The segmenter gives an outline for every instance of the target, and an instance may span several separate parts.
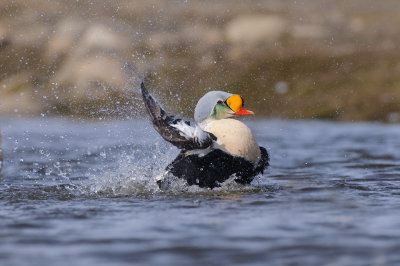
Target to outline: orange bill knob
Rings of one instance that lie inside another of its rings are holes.
[[[238,95],[231,95],[226,101],[226,103],[233,112],[234,110],[234,115],[247,115],[254,114],[253,112],[248,110],[244,109],[243,104],[243,99]]]

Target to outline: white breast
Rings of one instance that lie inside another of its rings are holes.
[[[259,146],[249,128],[243,123],[237,120],[233,119],[221,119],[219,120],[214,120],[208,121],[200,126],[205,130],[213,134],[217,137],[217,148],[221,149],[233,155],[242,157],[249,160],[255,164],[259,161],[260,155],[260,151]]]

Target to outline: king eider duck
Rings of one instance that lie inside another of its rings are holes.
[[[250,130],[244,123],[232,118],[237,116],[254,114],[244,108],[241,96],[219,91],[210,91],[200,99],[195,108],[194,117],[196,123],[192,125],[188,122],[167,114],[149,93],[142,82],[141,89],[144,102],[155,129],[163,138],[181,150],[177,158],[166,167],[166,172],[156,181],[161,189],[167,189],[171,184],[171,176],[186,180],[188,185],[197,185],[201,187],[212,188],[217,187],[232,176],[237,183],[244,184],[249,184],[257,174],[262,173],[269,164],[269,156],[265,148],[259,146]]]

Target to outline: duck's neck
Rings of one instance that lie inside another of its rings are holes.
[[[210,116],[210,117],[206,119],[199,123],[200,128],[204,130],[212,123],[218,120],[222,120],[220,119],[216,119]]]

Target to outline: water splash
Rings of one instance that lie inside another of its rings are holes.
[[[29,194],[32,199],[52,198],[89,197],[149,197],[162,195],[199,194],[231,193],[240,192],[246,193],[253,190],[261,190],[259,185],[247,187],[239,185],[232,179],[226,181],[219,187],[212,190],[195,186],[188,186],[184,180],[177,179],[169,190],[161,191],[156,182],[156,178],[164,174],[166,166],[173,161],[179,152],[176,148],[162,140],[148,122],[141,120],[132,121],[96,122],[61,120],[55,120],[51,118],[42,118],[31,120],[15,120],[3,121],[7,126],[2,128],[5,137],[4,156],[3,179],[5,184],[11,187],[17,182],[25,182],[27,191],[22,191],[14,187],[14,194]],[[30,193],[31,189],[39,191],[38,195]]]
[[[189,186],[185,180],[177,177],[169,177],[170,183],[167,189],[160,189],[156,181],[165,174],[165,168],[174,158],[176,149],[165,145],[158,145],[153,149],[151,153],[144,157],[142,152],[136,152],[132,154],[124,152],[120,155],[118,162],[118,167],[104,171],[102,174],[94,174],[90,175],[90,183],[87,187],[89,194],[115,197],[128,196],[140,196],[149,197],[159,195],[201,194],[225,194],[237,192],[259,192],[263,187],[256,185],[245,186],[235,182],[235,177],[233,176],[214,189],[204,188],[195,185]]]
[[[124,151],[120,154],[116,164],[116,167],[112,169],[105,169],[102,173],[90,174],[88,179],[92,182],[89,186],[90,193],[99,194],[104,194],[112,196],[146,195],[149,196],[159,191],[158,187],[154,179],[155,175],[162,173],[164,167],[173,157],[174,152],[173,148],[169,148],[165,145],[156,143],[152,148],[151,151],[144,152],[140,149],[129,151]]]

